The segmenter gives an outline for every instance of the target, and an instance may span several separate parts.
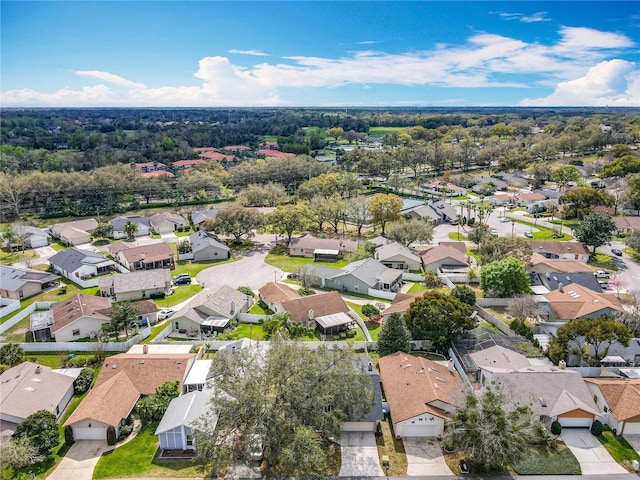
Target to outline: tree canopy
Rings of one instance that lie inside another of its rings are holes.
[[[379,335],[377,342],[377,351],[380,356],[390,355],[397,352],[409,352],[411,349],[411,333],[406,326],[403,317],[398,313],[392,313],[385,322]]]
[[[216,216],[213,220],[205,220],[205,229],[214,231],[219,234],[232,235],[239,242],[242,236],[253,237],[255,229],[263,225],[264,221],[264,215],[258,210],[251,208],[244,207],[239,203],[235,203],[219,210]]]
[[[392,194],[375,194],[371,199],[369,205],[369,209],[373,222],[381,225],[382,231],[382,235],[384,235],[386,224],[399,219],[403,203],[401,198],[399,196]]]
[[[516,258],[510,256],[503,260],[497,260],[483,267],[481,271],[481,281],[480,285],[486,297],[512,297],[519,294],[530,292],[530,279],[523,262]]]
[[[617,229],[609,213],[596,211],[585,216],[579,226],[573,230],[577,239],[589,246],[593,247],[592,253],[595,254],[597,248],[610,242],[613,234]]]
[[[29,416],[17,426],[12,436],[13,439],[18,439],[25,436],[30,441],[32,445],[38,449],[40,453],[46,453],[52,448],[59,444],[59,433],[55,415],[45,410],[39,410]]]
[[[565,217],[582,219],[592,211],[593,207],[600,206],[605,206],[610,207],[614,205],[615,199],[609,194],[600,190],[588,187],[580,187],[572,189],[560,198],[560,203],[565,206]]]
[[[391,223],[388,230],[388,238],[407,246],[414,242],[428,243],[432,240],[434,227],[432,223],[423,220],[421,219],[413,218],[411,219],[404,219]]]

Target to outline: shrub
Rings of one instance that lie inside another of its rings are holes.
[[[595,436],[599,436],[603,434],[604,428],[601,422],[597,420],[595,421],[594,421],[591,427],[591,433]]]
[[[557,421],[553,421],[555,422],[552,422],[550,430],[553,435],[560,435],[562,431],[562,425]]]
[[[454,288],[451,294],[462,302],[468,305],[474,306],[476,302],[476,295],[474,291],[469,287],[465,285],[461,285],[463,286],[458,286]]]
[[[128,424],[121,426],[119,432],[119,439],[121,440],[125,438],[131,433],[133,429],[133,425],[129,425]]]
[[[424,282],[423,282],[426,287],[438,287],[442,285],[442,281],[441,279],[437,274],[437,273],[430,270],[429,270],[425,272],[424,278]]]
[[[115,428],[115,427],[111,426],[108,426],[107,431],[107,444],[111,446],[116,444],[117,440]]]
[[[254,297],[254,293],[252,289],[250,287],[246,286],[241,286],[237,288],[238,291],[252,298]]]
[[[379,314],[380,312],[378,308],[371,304],[366,304],[362,306],[362,314],[369,318],[373,317]]]
[[[75,441],[74,438],[72,427],[68,424],[64,429],[64,431],[65,445],[69,446],[73,445]]]
[[[308,296],[313,295],[316,293],[315,290],[312,289],[308,287],[303,287],[298,290],[298,294],[302,296]]]
[[[93,381],[94,377],[94,373],[93,369],[89,368],[83,368],[76,380],[74,384],[74,391],[75,395],[80,395],[84,393],[89,390]]]

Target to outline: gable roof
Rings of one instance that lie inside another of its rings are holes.
[[[113,264],[113,261],[100,254],[85,250],[81,250],[73,247],[68,249],[58,252],[48,259],[49,263],[67,272],[74,272],[82,266],[85,265],[93,265],[98,266],[103,263],[108,264]]]
[[[521,354],[498,345],[482,350],[471,353],[470,355],[476,365],[481,368],[492,368],[515,369],[523,368],[531,366],[531,362],[525,356]]]
[[[320,249],[335,250],[347,252],[355,252],[358,246],[358,242],[354,240],[341,238],[319,238],[309,234],[307,234],[302,237],[292,239],[289,245],[289,248],[295,248],[315,250]]]
[[[597,279],[593,274],[593,272],[568,273],[554,272],[546,272],[546,273],[537,274],[540,282],[551,291],[560,288],[560,285],[566,285],[574,283],[584,287],[596,293],[601,293],[602,289]]]
[[[200,251],[209,247],[214,247],[220,250],[229,252],[229,247],[222,243],[217,240],[214,235],[200,230],[190,235],[189,238],[191,244],[192,250],[195,253]]]
[[[259,289],[259,295],[269,303],[280,302],[297,298],[300,298],[300,295],[286,284],[274,282],[270,282]]]
[[[584,255],[584,254],[588,255],[589,253],[584,243],[580,242],[562,242],[542,240],[531,240],[531,246],[534,252],[546,252],[553,253],[557,255],[572,255],[577,254]]]
[[[118,242],[120,243],[110,245],[108,248],[111,253],[121,253],[128,263],[130,264],[142,261],[149,262],[163,260],[174,256],[172,249],[166,242],[160,242],[148,244],[140,246],[133,246],[124,242]]]
[[[455,369],[451,369],[436,362],[404,353],[399,352],[392,355],[386,356],[379,359],[380,374],[385,395],[390,408],[392,418],[394,423],[406,420],[424,413],[429,413],[442,418],[448,418],[448,413],[433,404],[440,402],[450,405],[452,410],[457,406],[465,405],[465,386],[460,376]]]
[[[424,265],[429,265],[446,259],[450,259],[465,265],[469,265],[466,255],[460,252],[460,251],[457,247],[446,245],[436,245],[421,255],[422,261]]]
[[[206,210],[193,210],[190,215],[192,221],[194,225],[198,225],[208,219],[215,219],[218,213],[218,209],[210,209]]]
[[[373,258],[368,258],[347,264],[338,274],[333,276],[332,278],[342,277],[348,275],[352,275],[356,278],[365,283],[371,287],[375,287],[378,282],[388,284],[392,283],[402,276],[402,271],[389,268]]]
[[[111,306],[109,299],[102,297],[91,296],[82,294],[76,294],[71,297],[54,305],[51,309],[54,322],[50,332],[54,333],[71,324],[82,317],[90,317],[99,319],[106,322],[111,321],[107,313]]]
[[[171,281],[171,273],[169,269],[153,269],[149,270],[141,270],[128,273],[123,273],[107,276],[98,277],[98,285],[101,290],[108,290],[112,288],[115,294],[127,292],[146,290],[150,290],[164,287],[169,285]]]
[[[592,273],[593,269],[584,263],[576,260],[556,259],[549,259],[537,252],[533,252],[530,258],[529,265],[530,270],[534,269],[538,266],[545,267],[550,271],[554,271],[564,273]]]
[[[98,222],[93,218],[86,218],[88,219],[77,220],[69,222],[65,222],[57,223],[51,226],[51,229],[59,231],[69,229],[86,232],[90,233],[97,228]]]
[[[420,258],[414,251],[407,247],[397,242],[391,242],[377,248],[375,254],[377,260],[382,261],[389,258],[397,256],[402,256],[409,259],[413,260],[418,263],[420,262]]]
[[[189,303],[173,315],[172,319],[187,318],[201,325],[211,317],[232,318],[247,302],[247,296],[241,292],[226,285],[222,285],[217,291],[213,292],[205,290],[196,295]]]
[[[51,282],[61,277],[50,273],[37,270],[25,269],[9,266],[0,266],[0,287],[5,290],[13,292],[18,290],[28,283],[36,283],[43,284]]]
[[[183,216],[169,212],[160,212],[149,217],[150,225],[158,225],[165,222],[168,222],[183,226],[188,224],[187,220]]]
[[[585,381],[595,385],[599,388],[613,415],[619,420],[626,420],[635,417],[640,416],[640,379],[606,378],[586,378]]]
[[[310,320],[309,315],[310,311],[313,311],[313,316],[316,318],[338,313],[345,313],[349,312],[349,308],[336,290],[330,292],[317,294],[284,301],[282,305],[285,310],[290,313],[291,320],[295,322],[305,322]]]
[[[24,239],[28,239],[34,236],[40,236],[50,238],[50,235],[44,230],[40,228],[32,226],[26,225],[15,225],[13,228],[16,235]]]
[[[617,228],[621,230],[634,229],[640,229],[640,217],[636,216],[612,216],[612,219]]]
[[[125,224],[129,221],[139,226],[149,227],[150,223],[149,218],[143,216],[137,215],[130,216],[118,216],[108,222],[114,227],[114,231],[123,231]]]
[[[424,294],[424,292],[417,292],[409,294],[398,292],[394,297],[390,306],[386,307],[383,313],[385,317],[391,314],[396,313],[402,313],[406,312],[411,305],[416,299],[421,298]]]
[[[461,241],[442,241],[438,242],[439,247],[440,246],[447,246],[452,247],[456,249],[466,257],[467,252],[467,248],[465,242]]]
[[[555,317],[561,320],[572,320],[596,313],[602,310],[609,308],[617,311],[621,311],[621,307],[619,302],[613,294],[605,294],[597,293],[576,283],[572,283],[563,287],[562,291],[556,290],[543,295]]]
[[[211,406],[209,393],[197,390],[173,399],[170,403],[161,420],[155,432],[156,435],[166,432],[184,425],[191,426],[203,415],[210,411]],[[217,423],[217,414],[215,417],[215,423]],[[211,428],[215,428],[214,424]]]
[[[0,376],[0,413],[24,419],[39,410],[46,410],[55,414],[55,409],[73,385],[75,378],[70,376],[54,372],[51,368],[27,361],[6,370]]]

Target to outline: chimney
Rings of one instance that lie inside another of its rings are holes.
[[[371,372],[373,371],[373,367],[372,362],[369,362],[367,367],[367,371]]]
[[[235,311],[235,301],[232,300],[231,302],[230,309],[230,314],[233,315]]]
[[[566,369],[566,361],[564,360],[560,360],[558,364],[559,369],[563,370]]]
[[[143,354],[148,354],[148,346],[149,345],[145,344],[143,346]]]
[[[313,320],[314,318],[314,313],[313,309],[310,309],[308,313],[309,319],[309,320]]]
[[[42,373],[41,372],[41,366],[39,365],[37,365],[35,369],[35,373],[38,374]]]
[[[449,359],[447,363],[448,369],[451,373],[453,373],[455,372],[455,368],[454,363],[452,359]]]
[[[564,285],[561,281],[558,285],[558,289],[560,292],[564,292]]]

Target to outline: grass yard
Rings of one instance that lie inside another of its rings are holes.
[[[300,257],[291,257],[286,254],[278,253],[273,250],[266,256],[265,263],[281,269],[286,272],[295,273],[308,265],[317,265],[331,268],[340,269],[350,263],[348,260],[340,260],[336,262],[315,262],[312,258]]]
[[[181,478],[193,478],[206,476],[204,466],[196,464],[190,460],[159,460],[157,456],[159,451],[158,444],[158,437],[154,435],[157,423],[151,423],[143,426],[141,430],[136,437],[126,444],[103,454],[94,470],[93,479],[118,478],[139,478],[143,477],[164,478],[176,477]]]
[[[574,237],[564,232],[563,232],[561,237],[555,238],[554,233],[552,229],[541,225],[538,223],[525,221],[515,217],[507,217],[511,220],[517,223],[530,226],[539,231],[533,231],[533,240],[541,240],[564,241],[572,241]]]
[[[448,237],[450,240],[457,241],[464,241],[468,240],[468,237],[462,234],[463,233],[454,232],[450,232],[448,233]]]
[[[176,286],[173,294],[160,299],[154,300],[159,309],[172,307],[194,296],[202,290],[202,286],[194,281],[193,279],[192,284]]]
[[[580,475],[581,471],[579,463],[569,448],[565,447],[557,450],[551,449],[546,446],[538,446],[530,448],[524,459],[512,468],[520,475]]]
[[[38,253],[34,250],[19,251],[15,251],[9,252],[5,250],[0,250],[0,265],[6,266],[11,265],[15,263],[22,262],[27,262],[34,259],[39,258]]]
[[[248,338],[254,340],[265,340],[265,335],[264,330],[262,325],[258,324],[252,324],[240,323],[233,332],[233,339],[235,340],[243,338]]]
[[[187,273],[194,277],[203,270],[212,267],[241,260],[242,257],[233,257],[229,259],[213,261],[193,262],[188,260],[184,261],[177,261],[175,270],[172,271],[172,275],[175,276],[179,274]],[[175,250],[175,244],[171,244],[175,254],[177,259],[177,254]]]
[[[405,476],[407,471],[408,464],[404,446],[401,440],[397,440],[393,434],[390,419],[388,416],[381,424],[382,435],[376,436],[376,441],[379,460],[384,455],[388,456],[390,466],[387,475],[396,477]],[[383,472],[385,470],[383,466]]]
[[[411,286],[407,292],[407,293],[411,294],[412,293],[422,292],[428,290],[428,288],[423,284],[419,282],[413,282],[412,286]]]
[[[160,333],[163,330],[169,325],[170,319],[168,320],[162,321],[156,325],[152,327],[150,336],[145,339],[143,343],[146,344],[151,344],[152,340],[156,338]]]
[[[377,341],[380,332],[383,327],[377,323],[369,322],[367,317],[362,313],[362,305],[354,302],[345,301],[346,304],[357,313],[364,322],[371,337],[373,341]],[[366,339],[364,334],[360,328],[358,328],[356,336],[350,339],[356,341],[365,341]]]
[[[631,463],[634,459],[640,461],[640,456],[630,444],[621,436],[615,436],[609,427],[605,426],[605,429],[601,435],[597,437],[600,442],[607,450],[611,455],[615,461],[631,471]]]

